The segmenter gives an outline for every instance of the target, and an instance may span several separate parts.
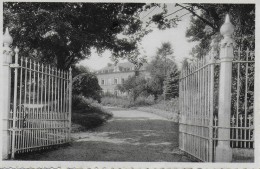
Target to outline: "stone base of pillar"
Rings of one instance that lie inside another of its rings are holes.
[[[9,147],[9,136],[7,132],[8,131],[3,131],[2,134],[3,139],[2,140],[2,160],[6,160],[9,159],[10,155],[9,152],[10,154]]]
[[[230,146],[222,145],[218,145],[216,148],[216,153],[215,162],[231,162],[232,160],[232,148],[231,150]]]

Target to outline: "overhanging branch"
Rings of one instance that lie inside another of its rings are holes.
[[[185,9],[191,13],[195,16],[199,18],[201,20],[206,24],[211,27],[215,30],[218,31],[218,28],[217,28],[210,22],[204,18],[195,13],[194,11],[188,8],[177,3],[176,2],[176,6],[179,6],[183,8],[184,9]]]

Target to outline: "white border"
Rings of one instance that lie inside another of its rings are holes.
[[[260,52],[259,47],[260,39],[260,32],[259,34],[260,26],[260,19],[259,21],[260,13],[259,11],[260,7],[260,3],[255,0],[215,0],[211,1],[207,0],[198,0],[194,1],[188,0],[140,0],[129,0],[125,1],[115,0],[95,0],[90,1],[82,0],[65,0],[68,2],[144,2],[149,3],[153,2],[160,3],[173,3],[178,2],[185,3],[189,2],[196,3],[252,3],[256,4],[256,29],[255,27],[256,35],[256,44],[255,73],[255,102],[254,106],[255,115],[254,119],[255,131],[255,163],[189,163],[155,162],[92,162],[87,162],[83,161],[79,162],[73,161],[0,161],[0,168],[64,168],[80,168],[99,169],[103,168],[110,169],[114,168],[115,169],[119,168],[123,169],[134,168],[141,169],[145,169],[166,168],[164,169],[173,168],[231,168],[260,168],[260,152],[259,143],[260,137],[259,133],[260,121],[259,117],[260,111],[260,60],[259,56]],[[0,8],[1,14],[0,16],[1,24],[3,20],[3,0],[0,3]],[[45,0],[45,2],[64,2],[64,0]],[[25,0],[9,0],[8,2],[14,1],[25,2]],[[3,23],[0,27],[3,33]],[[37,2],[37,0],[34,0],[30,2]],[[0,36],[2,42],[2,32]],[[2,54],[2,44],[0,48]]]

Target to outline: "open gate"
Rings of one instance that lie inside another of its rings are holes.
[[[180,104],[179,139],[179,145],[180,149],[195,157],[201,161],[212,161],[212,147],[213,142],[212,138],[213,108],[213,99],[214,95],[213,91],[214,87],[214,72],[215,66],[212,59],[207,59],[207,61],[205,57],[194,62],[189,65],[186,65],[185,69],[183,69],[181,73],[179,85],[180,91],[179,96]]]
[[[70,142],[71,120],[71,108],[72,86],[72,80],[71,69],[68,71],[59,70],[50,66],[44,65],[34,61],[26,57],[19,57],[18,54],[19,50],[16,46],[15,51],[15,61],[13,65],[11,60],[9,66],[10,71],[9,75],[10,83],[10,111],[8,115],[8,130],[9,140],[8,149],[13,159],[15,154],[27,152],[49,148],[49,147]],[[5,36],[10,36],[7,29]]]
[[[254,112],[254,92],[255,52],[242,45],[235,46],[233,41],[228,33],[232,33],[232,28],[227,15],[225,23],[225,29],[231,29],[223,33],[225,39],[220,43],[221,47],[219,57],[216,49],[217,45],[214,40],[211,45],[212,49],[208,55],[199,59],[194,59],[190,62],[184,62],[179,81],[179,106],[180,110],[179,133],[179,148],[195,158],[199,161],[212,162],[228,162],[232,161],[232,149],[236,148],[241,149],[253,150],[254,146],[254,126],[253,122]],[[224,145],[224,148],[220,147]]]

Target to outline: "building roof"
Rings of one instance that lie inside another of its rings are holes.
[[[116,65],[112,65],[112,64],[105,67],[97,71],[97,73],[104,73],[119,72],[123,72],[134,71],[135,65],[133,63],[127,62],[123,62],[125,63],[117,63]],[[145,70],[145,69],[147,66],[146,62],[142,67],[141,69],[144,70]]]

